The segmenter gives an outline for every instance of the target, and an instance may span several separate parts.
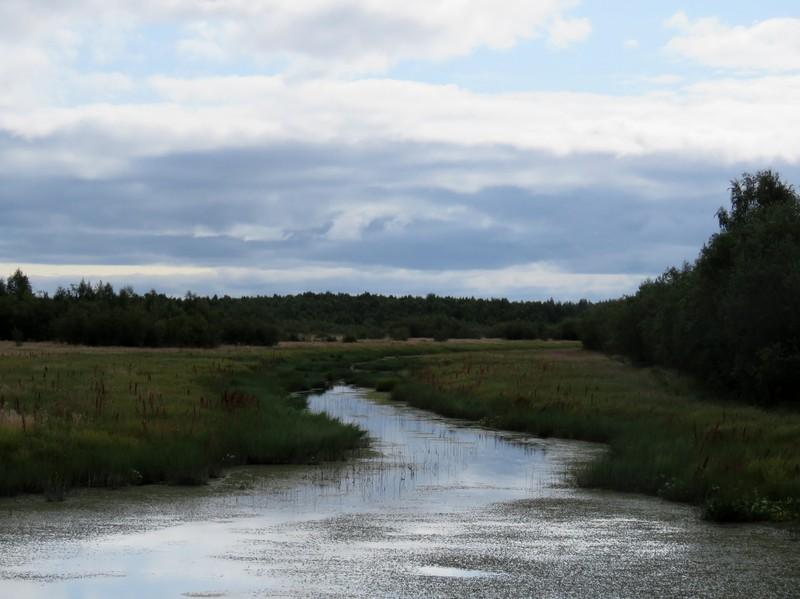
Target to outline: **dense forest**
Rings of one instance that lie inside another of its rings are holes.
[[[699,379],[738,395],[764,403],[797,402],[800,395],[800,195],[773,171],[762,171],[755,174],[746,174],[731,184],[731,207],[718,210],[719,231],[709,239],[694,262],[670,269],[654,280],[645,281],[635,295],[595,305],[582,316],[581,337],[586,347],[623,355],[640,364],[658,364],[688,372]]]
[[[383,338],[433,337],[437,339],[482,337],[486,336],[519,339],[550,337],[577,339],[577,318],[589,306],[588,302],[564,303],[553,301],[512,302],[504,299],[483,299],[430,296],[424,297],[398,297],[369,294],[353,295],[328,293],[234,298],[226,296],[200,297],[188,292],[184,298],[175,298],[152,291],[139,295],[130,288],[114,289],[110,284],[82,282],[56,291],[52,296],[46,293],[34,293],[26,275],[18,270],[5,281],[0,280],[0,339],[27,340],[53,340],[76,344],[136,346],[211,346],[222,344],[272,345],[280,340]]]

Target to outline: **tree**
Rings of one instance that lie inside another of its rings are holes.
[[[695,262],[680,269],[669,269],[658,279],[644,282],[634,296],[595,306],[582,318],[581,335],[586,346],[624,354],[636,362],[661,364],[690,372],[705,381],[724,387],[745,398],[761,402],[798,401],[797,390],[800,386],[800,312],[797,307],[800,296],[800,197],[777,173],[767,170],[752,175],[747,173],[731,183],[730,208],[718,210],[720,230],[708,240]]]
[[[6,293],[21,300],[27,299],[33,296],[32,288],[28,278],[19,268],[7,279],[6,289]]]
[[[728,231],[745,223],[756,214],[775,206],[797,205],[798,197],[793,187],[781,181],[780,175],[770,170],[763,170],[754,174],[744,173],[740,179],[734,179],[731,183],[731,209],[720,208],[717,213],[720,227],[723,231]]]

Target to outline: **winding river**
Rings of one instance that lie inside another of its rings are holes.
[[[0,598],[284,597],[800,597],[800,535],[788,528],[761,525],[721,526],[701,521],[693,508],[644,497],[579,490],[570,485],[570,470],[604,449],[588,443],[538,439],[487,430],[394,403],[368,391],[342,386],[309,398],[309,408],[360,425],[372,437],[371,449],[345,462],[318,466],[242,468],[207,486],[196,488],[154,486],[113,491],[80,491],[60,505],[29,497],[0,501]]]

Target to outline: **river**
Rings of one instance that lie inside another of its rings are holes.
[[[309,408],[359,425],[371,435],[371,448],[343,463],[311,466],[240,468],[202,488],[151,486],[112,491],[86,490],[73,493],[64,504],[46,504],[40,497],[0,500],[0,598],[283,597],[800,597],[800,536],[788,528],[763,525],[716,525],[700,520],[695,509],[645,497],[576,489],[571,483],[571,469],[605,450],[601,446],[571,441],[545,440],[488,430],[390,402],[368,391],[342,386],[309,398]]]

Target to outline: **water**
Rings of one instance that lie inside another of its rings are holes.
[[[800,537],[790,529],[767,526],[719,526],[700,521],[694,509],[650,498],[575,490],[570,484],[570,468],[604,450],[592,444],[536,439],[484,430],[386,401],[360,390],[341,386],[310,399],[310,410],[323,411],[365,428],[373,439],[372,450],[345,463],[312,467],[273,467],[240,469],[204,488],[155,486],[111,491],[82,491],[63,504],[46,504],[39,497],[0,501],[0,598],[107,597],[469,597],[800,597]]]

